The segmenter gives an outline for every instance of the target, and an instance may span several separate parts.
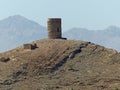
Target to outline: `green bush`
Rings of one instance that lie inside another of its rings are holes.
[[[117,88],[115,88],[115,90],[120,90]]]
[[[69,66],[69,70],[74,70],[74,65],[72,64],[70,65]]]

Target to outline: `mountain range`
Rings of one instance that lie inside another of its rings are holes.
[[[47,36],[46,28],[43,26],[39,25],[39,24],[24,17],[19,15],[14,15],[16,16],[11,16],[7,18],[0,21],[0,52],[6,51],[16,47],[20,45],[25,43],[32,42],[32,41],[44,38],[48,37]]]
[[[31,42],[35,40],[44,39],[42,38],[47,38],[47,31],[46,27],[39,24],[34,21],[28,19],[20,15],[14,15],[2,20],[0,20],[0,52],[3,52],[14,48],[20,45]],[[70,29],[65,32],[63,32],[63,37],[66,37],[67,39],[78,40],[82,40],[92,42],[98,44],[99,44],[106,47],[115,49],[119,51],[120,51],[120,46],[119,48],[120,42],[120,28],[116,26],[111,26],[103,30],[90,30],[83,28],[74,28]]]
[[[68,38],[69,39],[78,40],[82,40],[96,43],[97,44],[104,46],[108,48],[112,48],[117,50],[120,51],[120,41],[119,43],[120,39],[120,28],[116,26],[109,26],[109,27],[103,30],[90,30],[83,28],[73,28],[69,30],[64,33],[63,32],[63,36]]]

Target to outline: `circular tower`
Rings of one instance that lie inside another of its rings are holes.
[[[48,38],[51,39],[57,39],[61,38],[61,31],[62,33],[61,26],[61,18],[49,18],[47,22],[48,34]]]

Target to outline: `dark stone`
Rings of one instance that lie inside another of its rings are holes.
[[[18,82],[17,80],[9,79],[5,80],[0,84],[5,85],[10,85],[15,83]]]
[[[60,39],[67,40],[67,38],[63,38],[63,37]]]
[[[76,54],[80,53],[81,51],[79,48],[75,50],[69,55],[70,60],[71,59],[74,58]]]
[[[10,59],[11,58],[5,57],[1,57],[0,60],[2,62],[8,62]]]
[[[66,57],[62,58],[62,60],[54,66],[51,70],[51,72],[53,72],[57,70],[58,70],[58,68],[62,66],[62,65],[66,63],[66,62],[69,57],[68,56],[64,56]]]

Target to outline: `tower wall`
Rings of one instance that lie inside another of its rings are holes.
[[[57,39],[61,38],[62,29],[61,26],[61,18],[49,18],[47,22],[48,34],[48,38],[51,39]]]

